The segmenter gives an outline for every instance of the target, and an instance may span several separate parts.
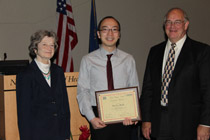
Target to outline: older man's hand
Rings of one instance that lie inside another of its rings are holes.
[[[197,140],[209,140],[210,136],[210,127],[202,126],[204,125],[199,125],[197,129]]]

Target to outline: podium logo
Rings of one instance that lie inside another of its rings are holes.
[[[11,79],[10,82],[10,86],[16,86],[16,79]]]
[[[68,76],[64,77],[66,78],[66,85],[77,85],[78,77],[72,76]]]

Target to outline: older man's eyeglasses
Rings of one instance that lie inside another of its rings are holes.
[[[169,20],[166,20],[165,22],[165,26],[171,26],[172,25],[177,26],[181,26],[184,21],[182,20],[175,20],[174,22]]]
[[[100,31],[103,33],[109,33],[107,32],[112,31],[114,33],[118,33],[119,31],[119,29],[117,28],[110,28],[112,29],[106,28],[102,28]]]

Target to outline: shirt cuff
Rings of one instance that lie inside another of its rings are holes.
[[[85,116],[86,116],[86,117],[89,122],[94,118],[95,118],[95,113],[94,115],[93,110],[91,110],[87,112]]]
[[[210,126],[201,124],[199,125],[210,128]]]

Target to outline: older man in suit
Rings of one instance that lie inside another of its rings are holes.
[[[189,20],[185,12],[179,8],[172,8],[166,13],[164,25],[168,40],[157,45],[151,48],[148,58],[145,72],[141,98],[140,100],[142,115],[142,132],[146,139],[169,140],[192,140],[196,139],[201,140],[208,140],[210,133],[210,48],[208,45],[192,40],[186,35],[189,24]]]

